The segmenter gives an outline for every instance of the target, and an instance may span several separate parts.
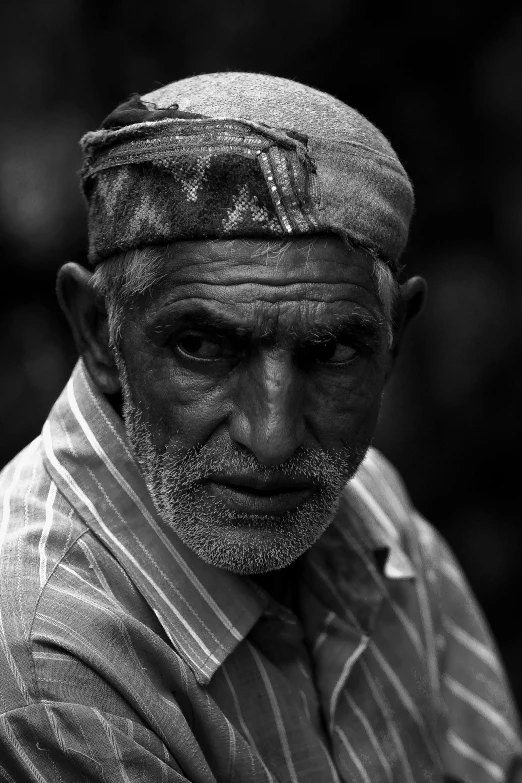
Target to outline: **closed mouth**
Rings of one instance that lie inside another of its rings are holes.
[[[207,481],[222,484],[240,492],[242,491],[261,495],[265,495],[294,492],[301,492],[305,490],[317,490],[317,485],[308,480],[293,479],[285,476],[277,476],[267,479],[252,475],[238,475],[234,476],[218,475],[212,475],[205,480]]]
[[[251,476],[216,476],[207,477],[205,484],[212,495],[217,496],[235,511],[254,514],[276,515],[293,510],[318,490],[318,486],[313,484],[309,481],[297,480],[282,476],[266,480]]]

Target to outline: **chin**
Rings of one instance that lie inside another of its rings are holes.
[[[317,508],[317,503],[308,501],[294,511],[279,516],[235,514],[223,508],[219,514],[215,507],[206,514],[200,507],[195,514],[183,516],[178,513],[162,514],[163,519],[187,546],[204,561],[214,566],[242,575],[254,575],[282,569],[290,565],[316,542],[332,522],[339,503],[340,497],[326,510]]]

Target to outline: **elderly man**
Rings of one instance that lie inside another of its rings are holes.
[[[515,709],[490,634],[461,571],[444,542],[414,510],[394,469],[371,446],[384,387],[405,325],[421,306],[425,284],[417,277],[398,283],[413,204],[410,182],[386,138],[359,113],[330,96],[291,81],[257,74],[223,73],[184,79],[121,105],[84,142],[83,186],[88,206],[90,271],[74,263],[61,268],[58,293],[82,357],[41,433],[2,473],[0,664],[0,776],[3,781],[166,783],[372,783],[456,780],[481,782],[501,781],[520,747]]]

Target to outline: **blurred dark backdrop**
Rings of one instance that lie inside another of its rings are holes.
[[[407,257],[411,271],[428,277],[429,304],[409,335],[385,401],[377,444],[403,473],[417,507],[444,533],[459,557],[493,627],[517,697],[522,706],[522,629],[516,612],[522,586],[520,488],[522,352],[522,9],[515,13],[507,5],[454,2],[367,3],[362,0],[212,0],[185,2],[114,0],[6,0],[0,10],[0,225],[2,305],[0,309],[0,463],[6,462],[37,433],[75,362],[75,353],[54,298],[54,276],[61,262],[85,257],[85,224],[76,175],[80,162],[77,140],[132,92],[146,92],[166,82],[199,72],[231,69],[263,71],[303,81],[334,94],[360,110],[386,132],[402,159],[416,187],[417,211]]]

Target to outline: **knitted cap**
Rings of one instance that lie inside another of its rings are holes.
[[[85,135],[81,142],[84,155],[82,183],[88,206],[89,260],[94,265],[121,251],[185,239],[250,237],[286,237],[326,232],[335,233],[379,256],[395,270],[406,243],[413,206],[413,191],[407,175],[387,139],[358,112],[328,94],[289,80],[260,74],[231,72],[200,75],[174,82],[142,97],[135,96],[108,116],[100,130]]]

